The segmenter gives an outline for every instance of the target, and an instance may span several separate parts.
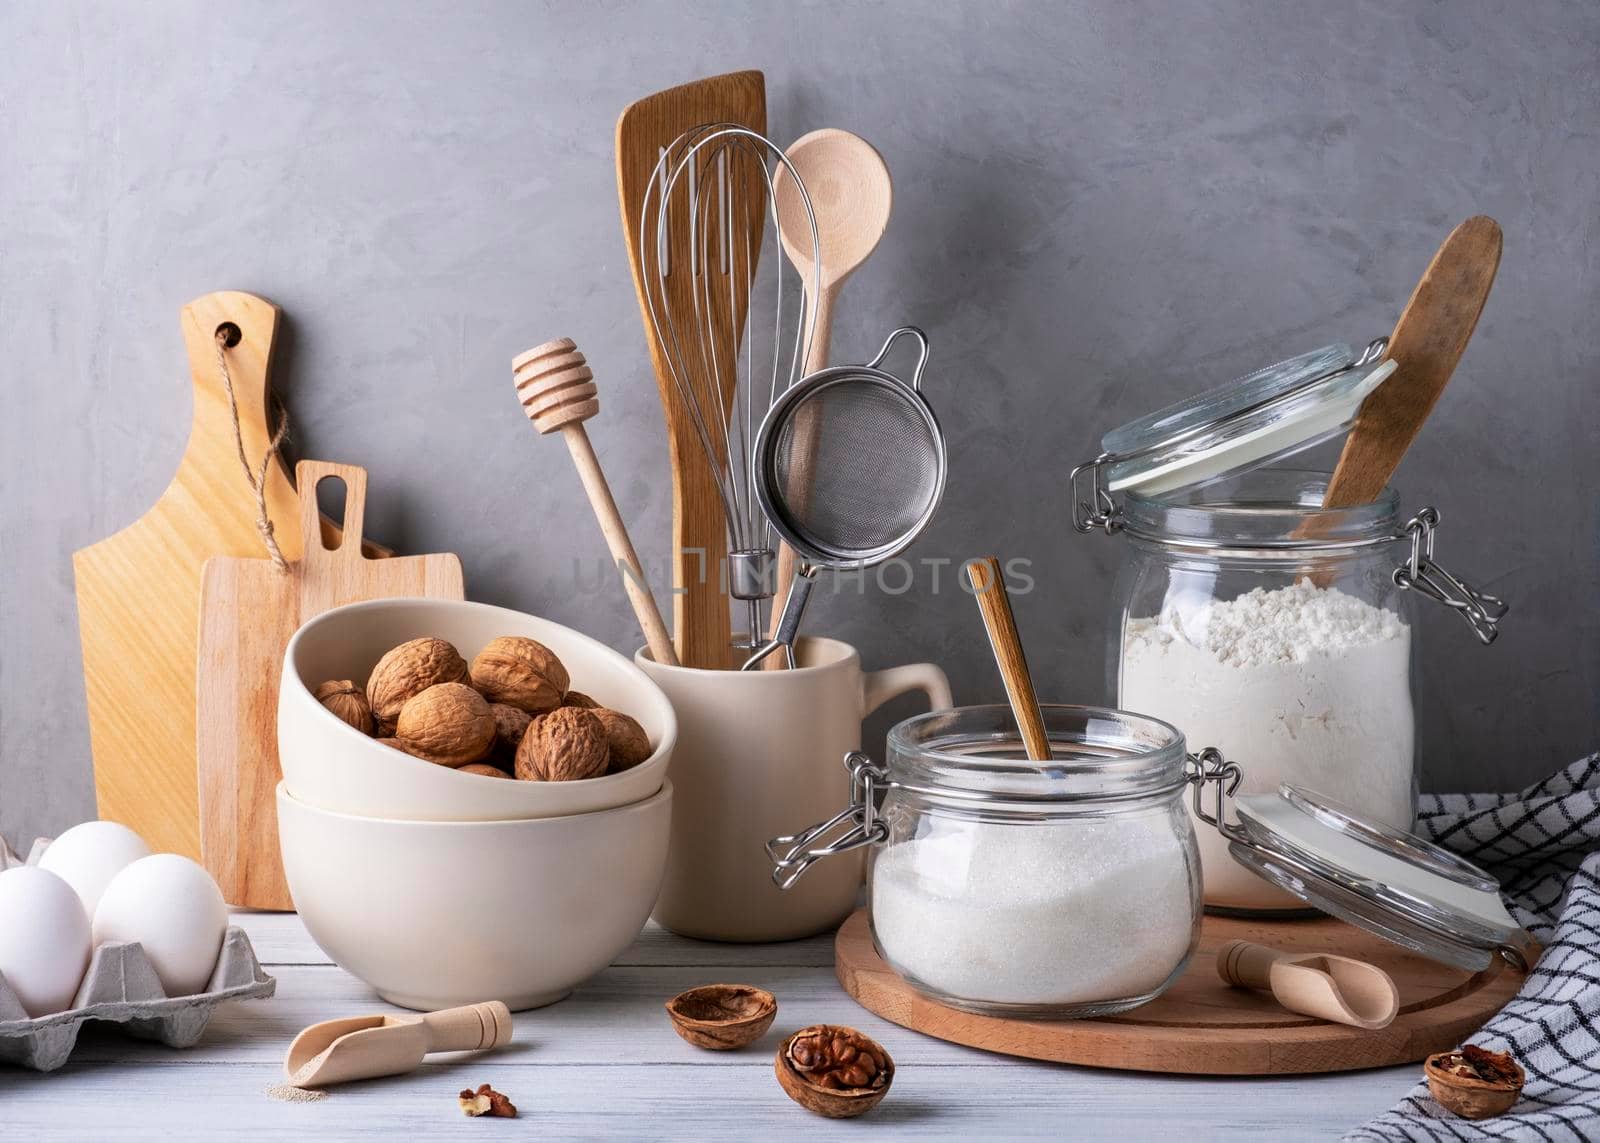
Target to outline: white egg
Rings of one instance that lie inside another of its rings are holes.
[[[19,866],[0,873],[0,972],[31,1018],[62,1011],[70,1007],[87,968],[91,950],[89,922],[72,887],[57,875],[35,867]]]
[[[71,885],[82,902],[87,919],[92,919],[102,892],[115,875],[133,862],[150,855],[150,848],[139,835],[124,825],[108,821],[88,821],[75,826],[61,834],[48,846],[37,867],[54,873]]]
[[[113,878],[102,894],[92,922],[95,945],[110,941],[140,942],[169,997],[191,995],[203,991],[213,971],[227,926],[227,909],[217,885],[204,869],[189,859],[173,854],[156,854],[133,862]]]

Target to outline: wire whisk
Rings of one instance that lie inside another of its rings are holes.
[[[807,312],[803,297],[818,295],[815,280],[806,291],[801,274],[781,253],[779,204],[773,178],[781,164],[799,192],[785,199],[792,214],[797,201],[810,226],[813,278],[821,262],[816,222],[803,182],[782,151],[757,131],[730,123],[692,127],[663,149],[646,192],[641,216],[639,260],[647,310],[672,377],[715,478],[727,539],[726,563],[720,571],[729,594],[746,605],[746,631],[735,635],[735,647],[756,647],[765,628],[761,606],[774,595],[775,537],[751,485],[754,438],[768,409],[804,375],[815,315]],[[688,227],[688,264],[676,264],[671,252],[686,245],[670,241],[673,227]],[[774,254],[765,270],[757,271],[766,234],[771,233]]]

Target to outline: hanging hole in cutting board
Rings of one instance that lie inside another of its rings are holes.
[[[219,325],[214,332],[214,336],[222,336],[224,347],[230,349],[239,345],[242,339],[242,331],[234,322],[224,322]]]
[[[321,478],[316,484],[315,493],[319,509],[323,515],[337,524],[339,531],[332,537],[333,543],[329,543],[325,532],[323,540],[324,551],[338,551],[342,545],[346,529],[345,511],[348,491],[346,483],[340,476],[329,475]]]

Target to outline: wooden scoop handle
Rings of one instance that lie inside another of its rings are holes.
[[[1217,953],[1217,969],[1222,980],[1230,985],[1265,990],[1271,990],[1270,973],[1271,965],[1287,955],[1273,948],[1241,940],[1234,940],[1223,946]]]
[[[429,1034],[428,1052],[459,1051],[495,1048],[510,1041],[513,1033],[512,1019],[508,1007],[500,1001],[491,1001],[424,1014],[420,1019]]]

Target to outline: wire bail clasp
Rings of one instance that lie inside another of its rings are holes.
[[[887,771],[864,752],[854,751],[845,755],[844,763],[851,776],[851,800],[848,806],[834,817],[794,835],[777,836],[766,843],[765,849],[774,866],[772,880],[781,889],[789,889],[815,861],[887,840],[887,824],[877,815],[877,794],[880,786],[887,778]]]
[[[1191,784],[1194,815],[1200,820],[1214,827],[1223,835],[1231,838],[1239,832],[1239,826],[1227,824],[1225,817],[1225,803],[1235,795],[1243,779],[1243,772],[1237,763],[1228,761],[1217,747],[1208,747],[1195,754],[1186,754],[1184,770],[1186,780]],[[1204,795],[1209,787],[1212,791],[1214,810],[1208,811],[1204,806]]]
[[[1106,487],[1102,475],[1105,465],[1116,458],[1111,453],[1103,453],[1093,460],[1073,467],[1069,476],[1073,513],[1073,526],[1077,532],[1086,534],[1100,528],[1109,536],[1122,528],[1121,511]],[[1090,484],[1087,496],[1083,493],[1082,480],[1086,475]]]
[[[1435,533],[1441,517],[1435,508],[1428,506],[1423,508],[1407,523],[1404,534],[1410,537],[1410,553],[1406,562],[1393,571],[1393,582],[1403,590],[1416,590],[1459,613],[1484,645],[1492,644],[1498,634],[1498,624],[1509,611],[1509,605],[1498,597],[1475,589],[1437,564],[1434,559]]]

